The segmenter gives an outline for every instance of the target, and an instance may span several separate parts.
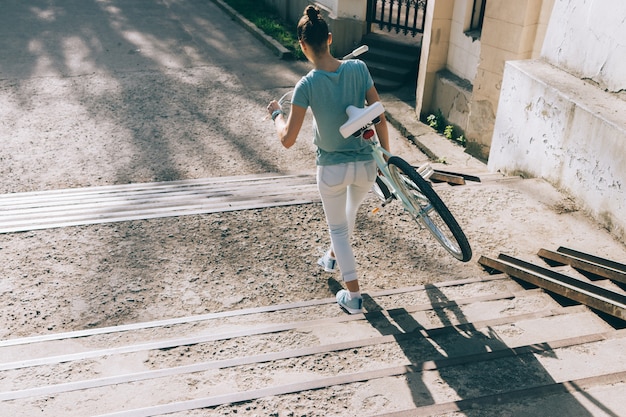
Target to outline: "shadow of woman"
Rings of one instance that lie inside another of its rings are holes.
[[[557,356],[547,343],[516,348],[508,346],[498,334],[498,330],[487,322],[476,325],[470,322],[457,302],[448,298],[436,285],[426,285],[425,289],[431,304],[422,308],[402,308],[386,310],[368,295],[364,294],[365,319],[383,335],[393,334],[396,342],[411,365],[407,367],[406,382],[412,395],[412,400],[420,415],[436,415],[475,408],[478,403],[482,413],[489,412],[498,415],[504,403],[522,400],[535,389],[557,383],[533,354],[538,352],[543,356]],[[569,415],[584,416],[592,415],[572,396],[568,394],[566,407]],[[536,410],[530,411],[530,415],[535,415]]]

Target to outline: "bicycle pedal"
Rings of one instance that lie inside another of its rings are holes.
[[[417,173],[421,176],[426,180],[427,180],[433,175],[434,171],[433,167],[428,163],[425,164],[417,168]]]

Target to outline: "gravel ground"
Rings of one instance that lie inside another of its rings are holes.
[[[307,69],[306,64],[279,62],[241,30],[233,31],[230,20],[213,18],[220,13],[210,2],[190,2],[144,13],[138,1],[123,20],[125,9],[103,8],[102,13],[111,18],[113,34],[102,30],[100,42],[89,51],[78,35],[95,12],[81,12],[82,2],[67,1],[73,12],[63,14],[62,6],[39,11],[35,20],[18,3],[10,5],[16,24],[0,26],[0,35],[11,41],[12,49],[1,51],[0,95],[0,194],[103,185],[266,173],[313,172],[314,154],[308,122],[295,148],[284,150],[275,138],[272,123],[264,120],[266,102],[286,91]],[[331,297],[342,285],[337,276],[322,272],[315,263],[329,243],[321,204],[304,205],[62,228],[0,235],[0,338],[5,339]],[[497,179],[493,174],[484,183],[453,187],[441,185],[436,188],[468,235],[475,258],[465,265],[453,259],[394,204],[374,215],[375,199],[369,197],[359,215],[354,244],[364,291],[398,288],[443,281],[478,277],[484,273],[476,261],[480,255],[510,254],[529,259],[542,247],[568,246],[616,259],[625,259],[626,248],[578,210],[574,202],[541,180]],[[394,151],[414,163],[427,159],[394,129],[392,133]],[[41,30],[16,29],[21,21],[26,29],[53,15],[59,18]],[[44,47],[58,44],[68,48],[51,52]],[[340,386],[333,395],[340,399],[348,395]],[[155,18],[161,12],[169,15],[166,24]],[[448,170],[463,170],[464,166],[448,166]],[[310,403],[319,401],[314,393]]]
[[[108,49],[97,58],[105,62],[98,71],[84,71],[84,66],[54,67],[43,52],[33,70],[18,76],[26,58],[16,59],[0,82],[0,157],[1,193],[263,173],[313,172],[314,150],[308,121],[296,145],[287,151],[277,141],[271,121],[265,120],[265,103],[287,91],[309,67],[306,63],[277,61],[268,51],[253,45],[247,32],[234,32],[230,22],[212,22],[220,33],[229,34],[230,45],[222,45],[194,33],[193,40],[186,38],[193,25],[180,16],[162,29],[190,49],[202,44],[207,52],[181,67],[172,52],[157,62],[158,42],[134,49],[101,35]],[[0,235],[0,293],[3,299],[1,337],[6,338],[116,324],[332,296],[341,284],[334,277],[320,272],[315,263],[329,243],[320,203],[297,206],[74,227]],[[359,216],[355,245],[364,289],[398,287],[477,276],[481,271],[475,261],[482,254],[533,254],[542,246],[570,245],[576,248],[595,248],[600,255],[622,254],[624,247],[580,213],[573,202],[540,180],[506,180],[456,187],[436,187],[468,235],[475,254],[473,262],[461,264],[450,257],[393,204],[374,216],[371,211],[377,203],[369,198]],[[392,127],[392,149],[414,164],[428,159]],[[81,47],[68,36],[67,62],[81,58]],[[189,11],[196,15],[221,13],[216,9],[195,4]],[[154,11],[135,18],[140,22],[158,13]],[[230,46],[251,58],[243,62]],[[463,170],[463,164],[444,168]],[[81,24],[71,17],[68,26]],[[397,99],[389,94],[387,102]]]

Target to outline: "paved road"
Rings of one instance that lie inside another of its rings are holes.
[[[168,0],[157,2],[150,0],[116,1],[103,1],[65,0],[60,2],[7,0],[3,2],[3,12],[0,18],[0,33],[2,37],[2,47],[0,51],[0,74],[3,79],[12,78],[23,79],[46,76],[76,76],[96,73],[104,75],[142,70],[182,69],[198,66],[214,66],[246,82],[252,89],[263,89],[282,84],[276,81],[278,72],[285,77],[285,65],[257,42],[252,42],[248,33],[229,19],[212,1],[202,0],[178,1]]]
[[[263,122],[265,103],[294,84],[307,68],[305,63],[280,61],[272,52],[224,14],[213,2],[205,0],[180,1],[94,1],[68,0],[60,2],[4,2],[0,24],[0,148],[3,157],[0,172],[5,180],[0,192],[28,191],[83,186],[299,170],[310,165],[311,147],[305,143],[286,161],[273,137],[271,123]]]

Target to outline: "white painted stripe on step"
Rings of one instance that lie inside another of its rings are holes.
[[[268,313],[335,303],[337,299],[333,298],[316,299],[285,304],[266,306],[204,314],[200,315],[137,323],[59,333],[41,335],[12,339],[0,340],[0,347],[23,345],[52,341],[86,337],[112,333],[131,331],[199,322],[236,316],[240,316],[263,313]],[[494,281],[508,281],[509,279],[505,274],[482,278],[472,278],[460,280],[446,281],[437,283],[370,292],[370,297],[381,297],[426,290],[428,288],[442,288]]]
[[[189,215],[312,203],[319,200],[314,174],[293,175],[266,175],[201,179],[139,184],[131,184],[33,192],[0,195],[0,233],[7,233],[51,228]]]
[[[55,356],[21,360],[4,363],[0,363],[0,371],[55,364],[73,361],[77,361],[105,356],[124,354],[148,350],[168,349],[174,347],[192,345],[214,341],[261,334],[273,333],[291,330],[301,327],[306,327],[360,320],[364,318],[362,313],[348,316],[325,318],[309,321],[301,321],[277,324],[269,326],[250,328],[236,331],[189,337],[181,337],[110,348],[79,352]],[[511,293],[501,293],[458,300],[450,303],[458,306],[475,303],[512,298],[516,296]],[[431,304],[424,304],[417,307],[418,311],[433,308]],[[509,318],[503,318],[504,322]]]

